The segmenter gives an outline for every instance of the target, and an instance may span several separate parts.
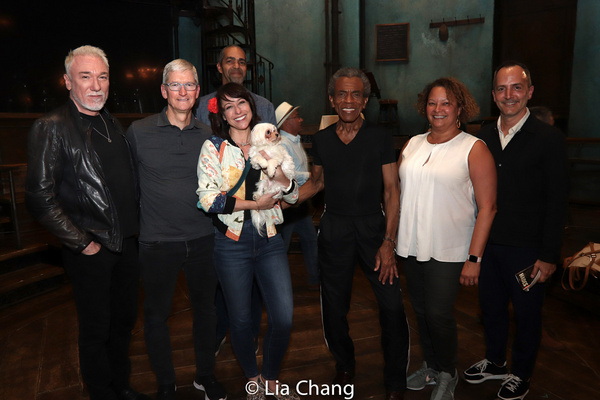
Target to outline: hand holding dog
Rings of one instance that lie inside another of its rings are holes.
[[[271,178],[274,180],[278,183],[285,187],[289,186],[290,182],[290,181],[285,175],[282,170],[278,165],[276,168],[275,166],[275,173],[273,177]],[[270,160],[270,156],[263,150],[259,152],[267,161]],[[267,171],[265,166],[265,168],[263,168],[263,172],[268,175]]]

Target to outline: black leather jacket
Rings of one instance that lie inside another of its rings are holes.
[[[28,134],[28,162],[26,192],[26,205],[31,215],[53,234],[67,247],[78,254],[93,240],[112,251],[120,253],[122,244],[122,233],[111,194],[105,182],[101,162],[92,145],[91,138],[92,129],[90,123],[80,118],[79,112],[74,102],[70,100],[67,104],[47,114],[35,121]],[[104,109],[100,112],[105,119],[110,119],[120,134],[124,136],[120,123]],[[134,178],[137,179],[133,163],[130,158]]]

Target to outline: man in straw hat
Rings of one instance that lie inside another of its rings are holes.
[[[305,202],[296,207],[284,209],[284,222],[280,227],[280,232],[286,245],[286,251],[289,247],[292,233],[296,232],[299,236],[308,276],[308,286],[310,290],[318,290],[319,286],[317,251],[317,237],[310,210],[310,205]],[[298,113],[299,106],[295,107],[286,102],[282,102],[275,111],[277,122],[277,126],[281,134],[282,139],[281,143],[293,159],[296,169],[296,180],[301,187],[309,178],[307,157],[301,142],[300,134],[303,120]]]

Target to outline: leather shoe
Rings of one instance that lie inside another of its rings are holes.
[[[403,393],[402,393],[398,391],[391,391],[387,393],[386,400],[403,400],[404,398]]]
[[[164,385],[159,385],[158,388],[157,393],[156,400],[175,400],[176,398],[176,385],[174,384],[166,384]]]
[[[335,384],[343,385],[352,384],[354,379],[355,375],[353,371],[337,371],[332,383]]]
[[[140,393],[136,391],[131,388],[125,388],[123,389],[117,393],[118,398],[121,400],[150,400],[152,399],[148,396],[142,393]]]

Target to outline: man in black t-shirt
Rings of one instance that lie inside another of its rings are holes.
[[[301,200],[313,194],[321,188],[325,188],[325,212],[321,218],[318,245],[324,332],[328,347],[336,360],[335,384],[352,384],[355,371],[354,345],[350,336],[347,315],[350,305],[353,276],[357,260],[371,284],[379,305],[382,341],[385,362],[384,377],[388,400],[401,399],[406,388],[406,370],[408,359],[408,328],[404,311],[394,252],[399,210],[399,187],[393,142],[390,135],[378,127],[363,120],[360,114],[366,106],[370,92],[370,84],[364,73],[354,68],[342,68],[333,75],[328,88],[330,102],[340,117],[337,123],[315,134],[313,138],[313,150],[314,164],[311,171],[311,182],[301,188]]]

